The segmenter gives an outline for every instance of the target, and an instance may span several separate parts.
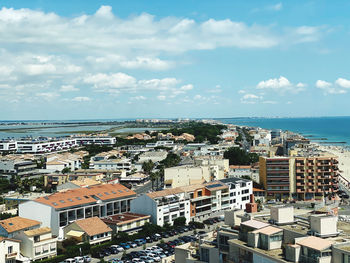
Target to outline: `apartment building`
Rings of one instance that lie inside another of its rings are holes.
[[[19,205],[19,215],[31,219],[41,221],[43,226],[50,227],[54,235],[59,235],[60,229],[77,220],[96,216],[100,218],[130,211],[130,201],[136,197],[135,192],[119,184],[103,184],[101,185],[74,189],[56,193],[30,201],[23,203]],[[33,213],[33,211],[40,211],[40,213]]]
[[[46,170],[48,170],[52,172],[57,171],[61,171],[65,168],[69,168],[72,172],[73,171],[81,168],[81,162],[82,158],[78,155],[73,154],[69,153],[65,153],[63,154],[52,154],[47,156],[46,159]]]
[[[230,209],[230,198],[229,187],[220,181],[209,182],[211,183],[192,185],[174,188],[164,190],[146,194],[140,196],[131,202],[131,212],[151,215],[151,220],[154,224],[163,225],[166,223],[172,224],[175,218],[180,217],[185,217],[187,223],[191,220],[201,220],[207,218],[212,213],[223,210]]]
[[[32,261],[45,259],[48,258],[53,257],[57,255],[57,237],[53,236],[50,227],[41,227],[30,230],[24,231],[16,235],[16,239],[21,240],[21,254],[26,257],[32,260]]]
[[[83,181],[86,179],[91,179],[97,181],[101,181],[105,176],[105,175],[101,173],[92,174],[88,173],[90,174],[47,174],[43,175],[44,179],[44,186],[49,188],[55,190],[60,186],[68,182],[73,181]]]
[[[75,139],[69,138],[57,139],[43,138],[39,138],[41,139],[25,140],[21,140],[17,141],[17,152],[20,153],[32,153],[36,154],[41,153],[45,153],[58,151],[67,150],[72,148],[78,146]]]
[[[339,171],[337,158],[334,156],[324,156],[305,157],[259,157],[260,175],[260,183],[262,183],[266,191],[267,199],[275,199],[282,200],[288,198],[293,198],[299,200],[304,200],[321,199],[323,196],[338,192],[338,181]]]
[[[273,199],[282,200],[290,197],[291,193],[291,187],[294,183],[294,178],[290,176],[289,157],[270,157],[272,158],[264,157],[259,157],[259,172],[260,182],[266,190],[267,199]]]
[[[19,240],[3,237],[0,236],[0,263],[15,263],[19,261],[21,261],[25,263],[29,263],[30,261],[29,259],[25,260],[22,256],[21,258],[20,249],[20,245],[21,241]]]
[[[154,163],[159,162],[165,159],[166,159],[167,155],[167,151],[147,151],[149,152],[145,152],[139,155],[138,163],[143,163],[148,161],[152,161]]]
[[[13,152],[17,151],[17,142],[14,140],[1,140],[0,143],[0,152]]]
[[[37,173],[37,165],[35,161],[29,160],[20,159],[6,158],[6,156],[0,159],[0,176],[5,178],[10,179],[17,176],[22,177],[34,175]]]
[[[124,159],[112,159],[108,160],[94,161],[95,160],[90,161],[90,165],[89,167],[90,169],[101,170],[125,170],[129,171],[132,169],[132,165],[131,160],[127,158],[122,158]]]
[[[195,184],[211,181],[213,179],[211,170],[209,166],[199,166],[186,165],[182,166],[178,166],[164,169],[164,182],[166,188],[173,188]]]
[[[250,196],[253,192],[253,182],[245,179],[235,178],[226,178],[219,181],[221,182],[227,185],[228,185],[229,189],[230,199],[230,209],[244,209],[246,208],[246,204],[250,202]]]
[[[87,145],[91,144],[106,145],[112,145],[116,144],[116,138],[111,136],[109,136],[106,134],[102,135],[103,134],[99,135],[75,135],[74,137],[78,145]]]

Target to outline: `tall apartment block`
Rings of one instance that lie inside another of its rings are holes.
[[[325,195],[336,193],[338,190],[338,178],[339,174],[337,157],[333,156],[314,156],[312,157],[260,157],[259,161],[260,165],[260,170],[259,174],[260,178],[260,183],[262,183],[266,191],[267,199],[273,199],[282,200],[286,198],[291,198],[299,200],[305,200],[320,199]]]

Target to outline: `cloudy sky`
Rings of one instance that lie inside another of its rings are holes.
[[[210,1],[202,0],[166,1],[162,0],[148,1],[89,1],[80,0],[68,1],[30,1],[2,0],[0,8],[0,120],[49,119],[144,118],[266,116],[329,116],[350,115],[350,15],[350,1],[337,1],[336,5],[331,1]]]

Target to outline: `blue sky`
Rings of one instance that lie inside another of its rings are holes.
[[[348,103],[350,96],[350,54],[348,50],[350,45],[350,1],[278,1],[131,1],[25,1],[1,1],[0,18],[0,100],[1,110],[0,119],[75,119],[118,118],[232,117],[241,116],[327,116],[350,115]]]

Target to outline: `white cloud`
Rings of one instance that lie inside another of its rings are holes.
[[[260,89],[271,90],[283,93],[287,92],[298,93],[304,90],[305,84],[299,82],[299,83],[295,85],[291,83],[288,79],[282,76],[281,75],[278,79],[274,78],[259,82],[256,89]]]
[[[241,103],[248,104],[254,104],[261,99],[263,98],[260,96],[258,96],[254,94],[246,94],[240,99]]]
[[[157,99],[162,101],[165,100],[166,100],[166,96],[162,95],[158,95],[157,98]]]
[[[42,93],[37,93],[36,96],[41,97],[46,100],[49,101],[50,101],[59,97],[60,95],[58,93],[54,92],[40,92]]]
[[[323,80],[317,80],[315,84],[316,88],[323,90],[324,95],[331,94],[343,94],[347,93],[347,88],[350,88],[350,81],[346,80],[347,79],[338,78],[335,82],[334,84]]]
[[[62,85],[60,89],[59,90],[59,91],[64,92],[71,92],[78,91],[80,90],[72,85]]]
[[[240,94],[245,94],[246,92],[246,91],[242,89],[237,92]]]
[[[344,88],[345,88],[349,89],[350,87],[350,80],[348,80],[343,78],[339,78],[335,81],[335,85],[336,84],[341,87]]]
[[[280,11],[281,10],[283,6],[281,2],[278,3],[274,5],[269,6],[268,9],[275,11]]]
[[[131,100],[142,101],[142,100],[146,100],[147,98],[141,95],[142,96],[139,96],[131,97]]]
[[[277,104],[277,102],[275,101],[264,101],[261,103],[266,104]]]
[[[77,102],[82,102],[91,101],[91,98],[82,96],[78,96],[76,97],[75,97],[71,100]]]

